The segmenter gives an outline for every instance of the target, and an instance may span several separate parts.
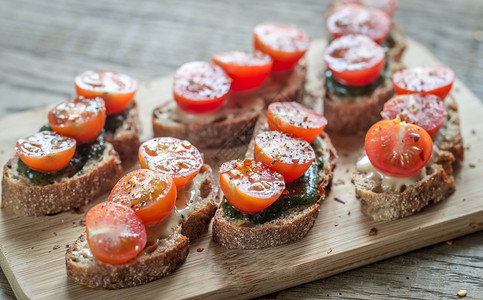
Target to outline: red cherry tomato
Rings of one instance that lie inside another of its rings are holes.
[[[432,138],[436,134],[443,124],[446,117],[446,108],[444,102],[438,97],[434,95],[411,94],[409,95],[399,95],[394,97],[385,103],[381,116],[387,120],[392,120],[399,116],[400,120],[407,123],[411,123],[419,126],[426,130]]]
[[[214,54],[212,58],[213,62],[218,65],[221,66],[231,79],[232,80],[230,89],[233,91],[241,91],[253,89],[259,87],[267,77],[269,75],[272,65],[272,59],[267,55],[257,52],[255,54],[251,54],[240,51],[233,51],[231,52],[227,52]]]
[[[145,226],[142,221],[131,208],[120,203],[112,202],[103,202],[91,208],[86,215],[86,223],[87,241],[91,252],[93,256],[104,263],[115,264],[119,264],[124,263],[134,258],[142,251],[146,244],[147,239]]]
[[[137,81],[127,75],[110,71],[94,71],[90,70],[80,74],[75,79],[75,83],[77,95],[87,98],[101,97],[105,101],[106,111],[107,114],[114,114],[122,112],[131,102],[133,99],[138,87]]]
[[[296,102],[276,102],[269,105],[267,112],[267,120],[270,130],[278,130],[295,136],[301,138],[310,143],[321,133],[327,124],[327,120],[322,116]]]
[[[302,139],[293,137],[287,134],[277,131],[265,131],[256,136],[255,143],[254,156],[255,160],[263,163],[273,170],[282,174],[286,183],[292,181],[303,175],[307,170],[315,159],[315,153],[309,143]]]
[[[391,27],[391,20],[389,16],[381,10],[368,8],[358,5],[349,4],[340,7],[333,12],[327,19],[327,28],[333,39],[335,39],[348,34],[362,34],[369,37],[379,44],[383,44],[387,38]]]
[[[282,176],[278,173],[272,171],[262,164],[246,159],[245,161],[237,160],[226,162],[220,167],[219,174],[219,178],[220,186],[229,203],[239,210],[246,212],[257,212],[262,210],[269,206],[279,198],[285,188],[285,184]]]
[[[48,117],[50,127],[55,131],[66,136],[74,138],[77,142],[82,143],[96,139],[102,130],[104,126],[106,118],[106,111],[103,99],[98,97],[89,99],[83,97],[79,97],[72,100],[66,101],[57,105],[49,112]]]
[[[132,208],[143,221],[145,225],[149,225],[159,222],[169,216],[172,211],[176,203],[177,191],[171,176],[167,174],[156,173],[148,169],[139,169],[131,172],[124,176],[114,187],[109,197],[109,201],[119,202]]]
[[[365,149],[368,157],[373,166],[384,174],[395,177],[407,177],[415,174],[424,167],[431,157],[433,149],[433,144],[430,136],[425,130],[416,125],[402,122],[398,119],[393,120],[383,120],[378,122],[371,127],[365,137]]]
[[[230,79],[220,66],[201,61],[195,61],[181,65],[177,70],[174,77],[173,90],[174,98],[180,108],[189,113],[195,114],[211,112],[217,110],[223,103],[230,88]]]
[[[49,131],[43,131],[35,134],[24,139],[18,139],[16,146],[16,152],[19,157],[26,165],[35,170],[42,172],[54,172],[66,167],[74,155],[76,147],[76,142],[73,138],[66,137],[55,132]]]
[[[187,185],[199,172],[203,164],[203,159],[198,149],[186,140],[181,140],[170,137],[158,137],[145,142],[140,146],[139,153],[139,160],[142,168],[151,170],[159,173],[163,173],[171,175],[178,190]]]
[[[373,8],[379,9],[383,11],[391,17],[393,17],[397,9],[398,4],[398,0],[382,0],[384,1],[378,0],[342,0],[343,5],[344,4],[356,4],[364,6],[364,7]]]
[[[415,93],[432,94],[436,95],[444,100],[449,93],[455,79],[455,75],[451,68],[440,66],[429,66],[427,67],[422,67],[402,70],[394,74],[392,78],[395,90],[397,94],[411,94]]]
[[[336,79],[345,84],[355,86],[367,85],[375,81],[380,75],[384,68],[385,60],[385,54],[383,48],[364,35],[346,35],[332,41],[326,50],[324,56],[325,61],[328,67],[332,72]]]
[[[294,26],[285,24],[271,23],[258,24],[254,29],[254,48],[257,50],[269,55],[273,60],[272,71],[285,71],[293,69],[309,48],[311,40],[309,36],[302,30]]]

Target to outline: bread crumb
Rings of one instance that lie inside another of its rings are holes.
[[[340,223],[335,223],[334,225],[336,228],[339,224]]]
[[[470,168],[474,168],[477,166],[475,164],[471,163],[469,165]]]
[[[461,297],[465,297],[467,294],[467,290],[460,290],[457,292],[457,296]]]
[[[330,254],[333,250],[334,249],[330,248],[327,250],[327,254]]]
[[[197,252],[201,252],[205,249],[203,248],[197,248],[196,252],[197,250]]]
[[[346,202],[341,198],[337,196],[333,198],[335,199],[334,200],[339,202],[343,204],[346,204]]]
[[[52,233],[54,234],[52,235],[57,236],[57,233],[55,232]]]
[[[376,236],[378,233],[378,229],[374,227],[372,228],[371,229],[369,233],[369,236]]]
[[[82,208],[81,207],[77,207],[76,209],[75,207],[73,211],[77,214],[83,214],[84,212]]]
[[[86,225],[86,221],[82,219],[79,221],[79,225],[84,226]]]
[[[55,250],[60,248],[60,245],[55,245],[53,248],[53,250]]]
[[[451,245],[453,245],[454,241],[453,238],[452,240],[448,240],[447,239],[446,244]]]
[[[351,212],[349,210],[347,214],[349,217],[351,214]]]

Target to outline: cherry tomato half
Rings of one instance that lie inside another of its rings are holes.
[[[255,143],[254,156],[255,160],[263,163],[273,170],[282,174],[286,183],[292,181],[303,175],[307,170],[315,159],[315,153],[309,143],[302,139],[293,137],[288,134],[277,131],[265,131],[256,136]]]
[[[139,160],[142,168],[146,169],[150,169],[155,172],[168,174],[172,177],[177,189],[184,187],[198,174],[203,164],[203,159],[197,148],[192,145],[189,141],[170,137],[158,137],[145,142],[140,146],[139,153]]]
[[[343,5],[344,4],[356,4],[364,6],[364,7],[373,8],[379,9],[383,11],[391,17],[393,17],[397,9],[398,4],[398,0],[382,0],[384,1],[378,0],[342,0]]]
[[[107,114],[113,114],[122,112],[131,102],[133,99],[138,87],[137,81],[127,75],[110,71],[94,71],[90,70],[79,74],[75,79],[75,84],[77,95],[87,98],[101,97],[105,101],[106,111]]]
[[[449,93],[455,79],[455,75],[451,68],[440,66],[430,66],[426,67],[422,67],[402,70],[394,74],[392,78],[395,90],[397,94],[410,94],[414,93],[433,94],[444,100]]]
[[[402,122],[398,119],[393,120],[383,120],[376,123],[370,128],[365,138],[365,149],[368,157],[373,166],[384,174],[395,177],[405,177],[412,176],[424,167],[431,157],[433,149],[433,144],[430,136],[425,130],[416,125]]]
[[[86,215],[86,223],[87,241],[91,252],[93,256],[104,263],[115,264],[119,264],[124,263],[134,258],[142,251],[146,244],[147,239],[145,226],[142,221],[136,214],[134,210],[127,206],[116,202],[103,202],[91,208]]]
[[[327,120],[322,116],[296,102],[276,102],[269,105],[267,112],[267,120],[270,130],[278,130],[295,136],[301,138],[310,143],[321,133],[327,124]]]
[[[223,103],[230,88],[230,79],[220,66],[201,61],[195,61],[181,65],[176,71],[173,84],[173,92],[174,98],[180,108],[186,112],[195,114],[211,112],[217,110]]]
[[[213,62],[218,65],[221,66],[231,79],[232,80],[230,89],[233,91],[241,91],[253,89],[260,86],[270,73],[272,65],[272,60],[269,56],[259,52],[252,54],[240,51],[233,51],[231,52],[227,52],[214,54],[212,58]]]
[[[386,120],[392,120],[399,116],[402,121],[420,126],[427,131],[430,135],[432,137],[436,134],[443,124],[447,115],[445,103],[437,96],[433,95],[411,94],[409,95],[399,95],[394,97],[385,103],[381,116]]]
[[[76,147],[76,141],[73,139],[52,131],[42,131],[35,134],[24,139],[18,139],[16,146],[16,152],[19,157],[26,165],[35,170],[42,172],[54,172],[66,167],[74,155]]]
[[[257,50],[269,55],[273,60],[272,71],[285,71],[293,69],[309,48],[311,40],[309,36],[302,30],[292,25],[275,23],[265,23],[257,25],[254,29],[254,48]]]
[[[385,60],[385,54],[383,48],[366,36],[360,35],[346,35],[332,41],[324,53],[324,58],[328,68],[331,70],[336,79],[345,84],[355,86],[367,85],[375,81],[380,75],[384,68]]]
[[[279,198],[285,188],[285,184],[282,175],[271,170],[259,162],[254,162],[248,159],[244,161],[236,160],[226,162],[220,167],[219,174],[219,178],[220,186],[229,203],[239,210],[246,212],[257,212],[262,210],[269,206]]]
[[[389,33],[391,26],[391,20],[389,16],[381,10],[368,8],[359,5],[349,4],[348,5],[344,5],[335,10],[327,19],[327,28],[333,39],[335,39],[348,34],[362,34],[368,36],[380,45],[384,43]]]
[[[171,176],[167,174],[157,173],[148,169],[140,169],[129,173],[119,180],[112,190],[109,197],[109,201],[119,202],[132,208],[146,225],[154,224],[168,217],[173,210],[176,202],[177,192],[174,182]]]
[[[55,131],[66,136],[74,138],[77,142],[82,143],[96,139],[102,130],[104,126],[106,118],[106,111],[103,99],[98,97],[89,99],[81,96],[71,100],[60,103],[49,112],[48,117],[50,127]]]

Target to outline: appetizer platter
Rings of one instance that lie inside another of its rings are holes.
[[[75,77],[76,98],[59,103],[48,112],[47,121],[38,132],[17,140],[14,154],[3,167],[1,208],[5,223],[19,229],[8,239],[4,259],[21,291],[20,297],[32,298],[25,290],[36,286],[32,279],[43,280],[42,285],[72,296],[100,297],[104,290],[127,289],[130,296],[145,285],[156,287],[143,295],[182,298],[197,297],[250,297],[337,272],[423,245],[432,241],[479,229],[479,198],[461,199],[471,211],[448,211],[458,205],[459,195],[471,189],[470,180],[464,180],[464,152],[471,150],[471,145],[464,146],[457,92],[448,97],[456,78],[450,67],[427,65],[431,60],[419,61],[410,56],[405,63],[400,60],[408,44],[405,36],[391,19],[397,6],[396,1],[382,3],[362,2],[354,4],[342,0],[331,3],[327,19],[328,45],[320,40],[311,45],[311,38],[296,25],[265,22],[254,27],[252,52],[235,51],[214,53],[211,62],[199,61],[187,62],[178,68],[172,81],[164,78],[140,86],[134,78],[114,71],[86,71]],[[56,257],[64,249],[65,279],[61,285],[55,259],[39,272],[20,273],[16,263],[30,266]],[[52,246],[49,257],[30,255],[55,239],[41,236],[52,228],[60,244]],[[149,130],[140,135],[147,109],[152,112],[152,136]],[[18,241],[31,242],[21,257],[8,246],[26,247]],[[180,294],[173,294],[178,285],[194,284]],[[72,219],[74,215],[82,215],[78,223]],[[50,281],[41,277],[49,271]],[[202,290],[200,280],[208,279]],[[362,230],[373,225],[365,236]],[[117,296],[119,292],[111,291],[108,296]],[[473,117],[463,111],[465,119]],[[60,220],[60,225],[48,223]]]

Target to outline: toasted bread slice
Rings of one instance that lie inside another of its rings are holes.
[[[330,189],[337,156],[334,148],[327,134],[323,132],[320,136],[322,148],[322,155],[324,163],[324,167],[320,175],[320,180],[318,183],[318,189],[319,197],[315,203],[306,205],[299,205],[282,212],[282,214],[276,218],[263,224],[249,225],[238,220],[232,219],[226,216],[223,208],[218,209],[215,215],[213,225],[213,240],[225,248],[246,249],[253,249],[280,245],[301,239],[305,236],[313,225],[318,215],[321,201],[325,199],[326,195]],[[255,129],[255,134],[268,129],[265,117],[261,117]],[[253,138],[245,157],[253,159],[254,143]],[[222,195],[220,195],[220,203],[222,200]]]
[[[452,95],[448,95],[445,100],[445,104],[447,112],[446,119],[442,127],[436,134],[433,138],[433,142],[439,149],[443,151],[447,151],[451,152],[454,156],[455,160],[453,164],[455,166],[459,164],[464,158],[464,150],[462,137],[461,133],[459,113],[458,112],[458,107],[455,99]]]
[[[153,112],[153,131],[155,137],[169,136],[188,140],[198,148],[209,148],[232,147],[246,144],[250,141],[256,121],[264,107],[273,102],[298,101],[302,100],[304,88],[306,71],[305,63],[301,62],[293,71],[274,73],[270,75],[259,89],[246,92],[230,92],[223,106],[215,112],[201,115],[191,115],[181,111],[173,100],[155,108]]]
[[[197,238],[206,231],[216,208],[214,203],[220,192],[213,179],[211,168],[207,165],[203,165],[199,173],[195,178],[192,184],[179,192],[176,206],[177,210],[159,227],[155,226],[148,230],[148,242],[145,248],[133,259],[126,263],[115,265],[104,263],[92,256],[87,242],[86,233],[82,234],[67,251],[65,256],[66,262],[67,274],[70,279],[80,284],[93,288],[116,289],[141,285],[168,275],[185,261],[189,251],[189,241]]]
[[[363,97],[349,98],[340,97],[332,93],[325,87],[325,94],[323,98],[324,110],[324,115],[328,122],[327,131],[331,133],[344,134],[354,134],[365,131],[376,122],[381,119],[380,113],[384,105],[394,94],[393,85],[389,77],[369,95]]]
[[[401,183],[395,186],[391,186],[391,184],[383,184],[382,177],[376,170],[357,170],[353,173],[352,182],[355,186],[356,197],[360,200],[362,212],[376,221],[388,221],[406,217],[418,212],[432,203],[437,203],[451,195],[455,190],[454,178],[446,172],[454,160],[454,156],[450,152],[436,150],[428,163],[412,184]]]
[[[51,184],[41,186],[32,184],[30,180],[18,171],[18,167],[19,159],[17,155],[8,161],[3,170],[2,189],[2,203],[1,207],[18,214],[25,215],[43,215],[56,213],[69,210],[87,204],[101,194],[110,190],[122,174],[122,169],[118,154],[110,143],[106,142],[104,151],[99,159],[89,159],[80,171],[76,172],[73,176],[65,176],[57,179]]]
[[[121,120],[113,120],[116,126],[110,130],[106,130],[105,135],[105,140],[113,144],[114,148],[118,153],[123,164],[137,161],[140,144],[139,138],[140,130],[138,107],[136,101],[133,101],[131,106],[125,114],[123,114]],[[118,116],[110,116],[107,118],[118,118]]]

